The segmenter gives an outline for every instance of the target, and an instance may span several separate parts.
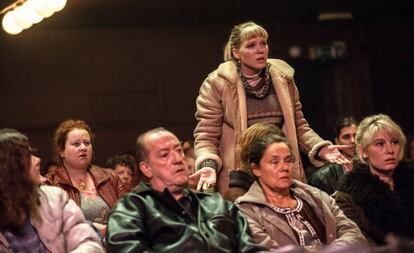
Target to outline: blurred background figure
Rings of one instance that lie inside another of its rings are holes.
[[[356,222],[372,245],[382,245],[386,243],[385,239],[388,234],[392,233],[397,235],[414,239],[414,166],[413,162],[402,161],[406,139],[400,127],[389,116],[382,114],[367,117],[359,124],[356,135],[356,140],[358,159],[358,165],[341,179],[338,190],[334,195],[337,203],[348,217]]]
[[[194,145],[192,140],[185,140],[182,144],[182,146],[185,157],[186,162],[188,166],[188,171],[190,175],[194,173],[195,173],[196,169],[195,168],[195,160],[194,149]]]
[[[32,154],[28,138],[14,129],[0,129],[0,225],[0,252],[104,252],[97,235],[90,225],[86,223],[83,214],[79,208],[67,195],[61,188],[47,186],[41,186],[40,165],[40,159]]]
[[[315,171],[309,178],[308,183],[328,193],[328,194],[332,194],[336,189],[339,181],[342,176],[353,169],[353,163],[340,164],[330,163]],[[337,121],[334,131],[335,135],[335,143],[338,145],[347,145],[350,147],[340,150],[344,157],[350,161],[354,161],[355,147],[355,137],[358,124],[354,118],[350,117],[346,117]]]
[[[406,149],[406,153],[407,159],[412,160],[410,161],[414,161],[414,135],[410,135],[407,139]]]
[[[134,159],[132,159],[130,155],[126,154],[122,155],[116,155],[108,159],[106,163],[106,166],[113,169],[117,172],[119,177],[126,187],[127,191],[130,191],[132,188],[132,181],[134,173],[135,166],[135,162]]]
[[[107,217],[111,209],[120,197],[126,192],[126,188],[115,171],[111,169],[106,169],[92,164],[93,148],[93,134],[91,129],[83,120],[73,120],[69,119],[60,123],[55,132],[54,137],[54,149],[60,165],[54,172],[46,175],[47,180],[46,183],[51,185],[58,186],[65,190],[68,194],[80,207],[88,221],[92,222],[95,227],[100,231],[101,235],[105,235]]]

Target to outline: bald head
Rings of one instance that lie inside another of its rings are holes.
[[[138,136],[136,143],[137,150],[136,152],[136,156],[138,163],[142,161],[147,161],[148,157],[150,151],[147,144],[148,144],[148,140],[152,135],[157,134],[169,134],[177,138],[173,133],[162,127],[158,127],[147,131]]]

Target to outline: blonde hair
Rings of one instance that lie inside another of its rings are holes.
[[[356,136],[357,151],[359,160],[363,163],[367,165],[368,158],[363,156],[363,153],[372,142],[375,136],[379,130],[383,130],[389,135],[397,139],[401,147],[400,160],[404,157],[404,147],[406,142],[406,138],[402,130],[399,125],[392,120],[388,115],[382,114],[377,114],[364,118],[359,125],[357,129]]]
[[[239,139],[237,143],[236,150],[240,157],[241,167],[240,169],[249,171],[250,169],[248,158],[250,147],[254,140],[258,139],[257,138],[269,135],[277,135],[284,136],[284,134],[280,128],[273,124],[267,123],[256,123],[251,126],[243,132]]]
[[[224,61],[238,61],[232,54],[233,49],[238,49],[243,42],[254,37],[262,37],[268,40],[268,33],[264,28],[257,24],[251,21],[234,26],[232,30],[228,41],[225,46],[224,51]]]

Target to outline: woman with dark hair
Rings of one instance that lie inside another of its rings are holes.
[[[335,203],[334,199],[321,190],[293,179],[293,165],[295,158],[292,153],[290,145],[285,137],[274,135],[268,135],[257,139],[250,145],[248,159],[252,172],[256,179],[246,194],[236,200],[236,204],[245,215],[248,220],[252,235],[256,242],[270,249],[292,244],[301,246],[307,249],[317,250],[324,245],[332,245],[339,246],[364,244],[366,240],[357,226],[353,221],[347,218]]]
[[[41,161],[31,154],[28,137],[12,129],[0,129],[0,136],[0,252],[104,252],[96,234],[90,225],[86,223],[83,214],[77,205],[70,199],[64,191],[56,187],[46,186],[40,186],[40,177],[38,164],[32,164],[32,161]]]
[[[83,120],[66,120],[61,123],[55,131],[54,140],[54,147],[58,160],[60,166],[53,172],[46,175],[47,180],[46,183],[51,185],[58,186],[65,190],[71,198],[78,204],[85,215],[86,219],[91,222],[100,231],[101,235],[105,235],[107,217],[111,209],[120,197],[126,192],[126,188],[115,171],[111,169],[102,168],[92,164],[93,146],[93,134],[90,127]]]
[[[359,124],[356,135],[358,164],[354,170],[343,177],[334,196],[338,204],[347,216],[356,222],[372,245],[382,245],[386,243],[385,238],[390,233],[405,237],[414,238],[414,231],[413,227],[414,221],[414,163],[402,160],[404,156],[404,147],[406,139],[400,127],[389,116],[382,114],[367,117]]]
[[[284,135],[281,129],[274,124],[266,123],[255,123],[243,132],[238,141],[236,147],[236,152],[239,157],[240,161],[240,167],[236,169],[231,171],[229,177],[229,187],[223,197],[228,200],[233,202],[240,196],[246,193],[249,189],[255,178],[252,173],[248,160],[249,150],[251,143],[256,139],[264,136],[273,134],[280,135]]]

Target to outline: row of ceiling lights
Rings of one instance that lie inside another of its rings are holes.
[[[3,18],[2,23],[3,28],[7,33],[15,35],[21,32],[25,29],[29,28],[34,24],[38,23],[44,19],[50,17],[52,14],[61,10],[65,7],[67,0],[28,0],[26,1],[18,1],[8,9]]]

